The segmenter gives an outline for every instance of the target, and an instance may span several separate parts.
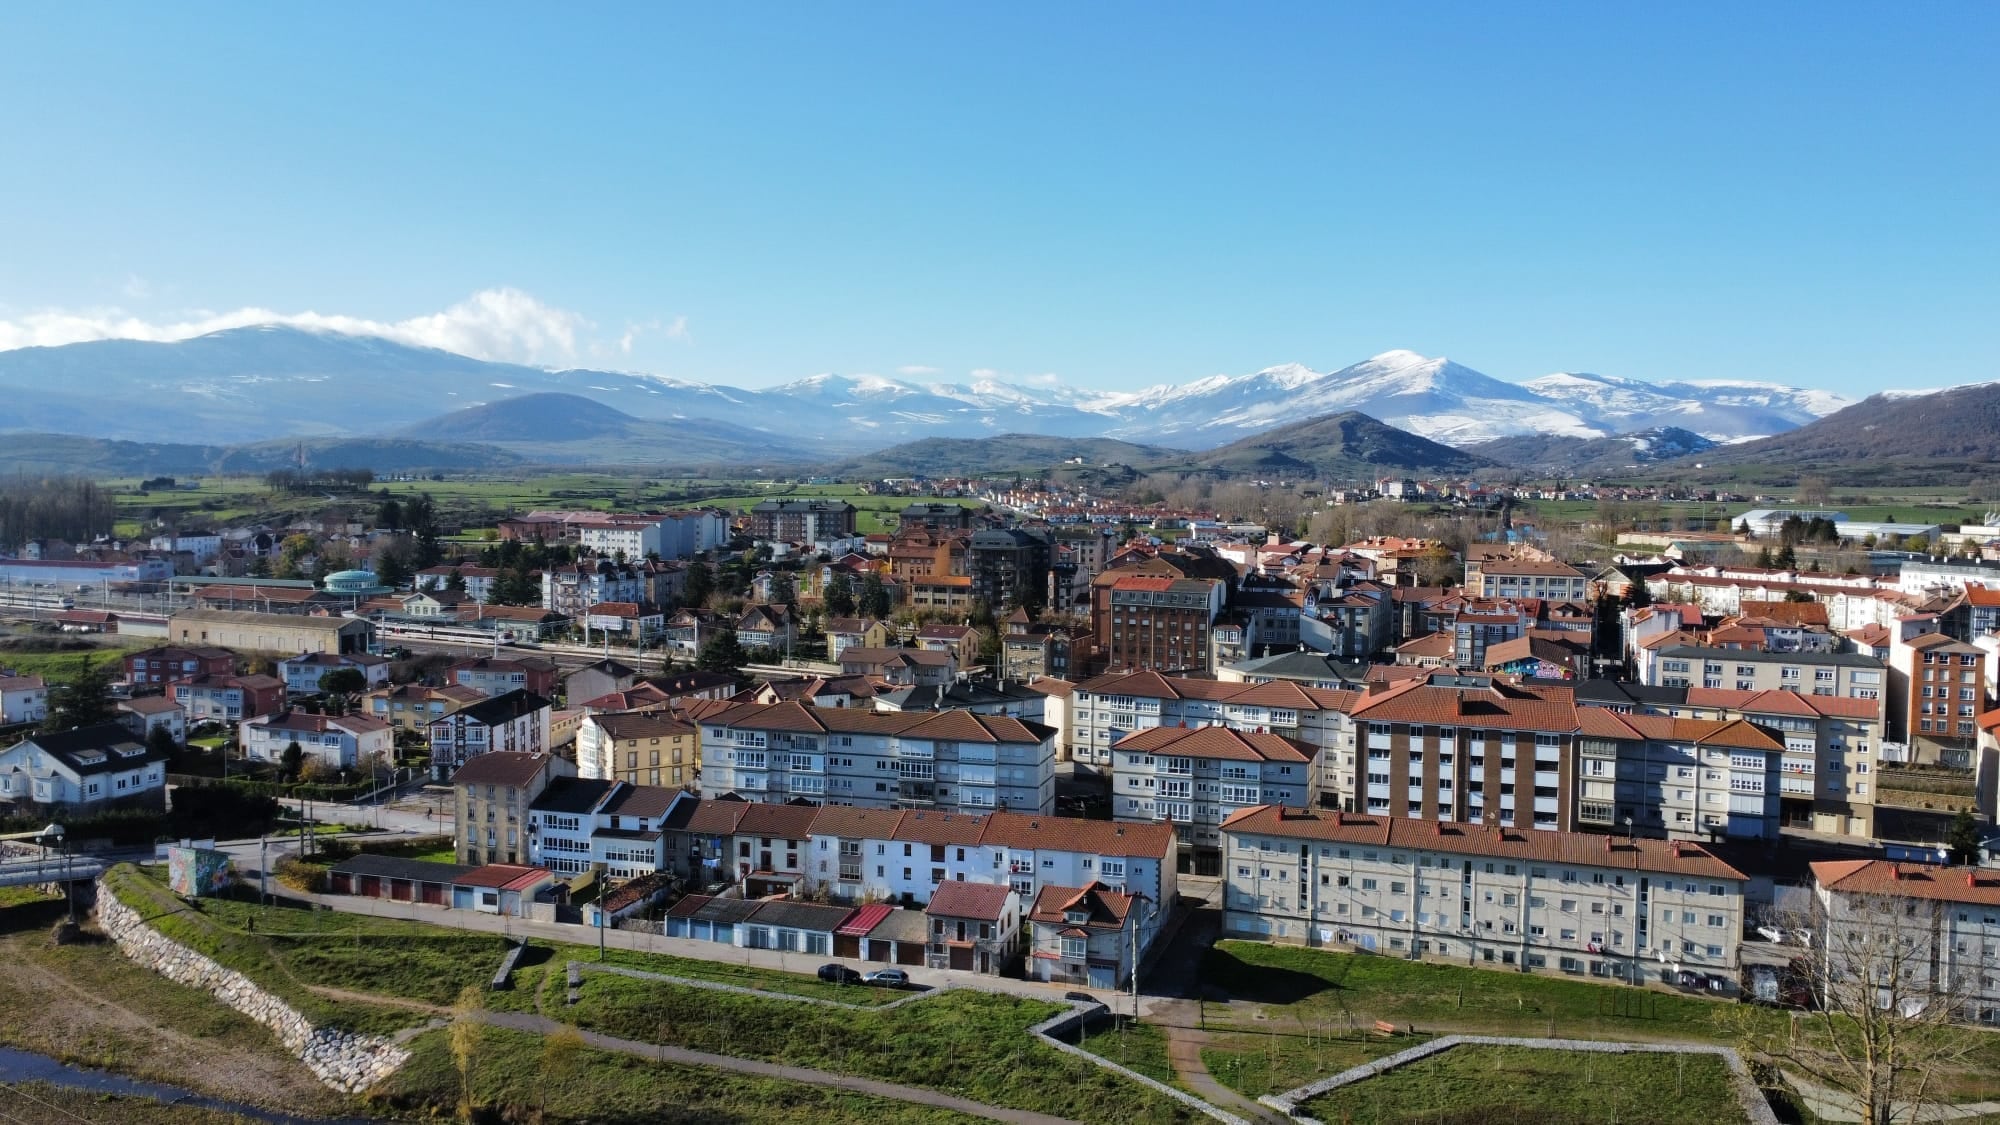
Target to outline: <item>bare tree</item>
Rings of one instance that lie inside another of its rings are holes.
[[[484,1028],[480,1013],[485,1004],[483,994],[476,985],[469,985],[462,989],[452,1009],[452,1021],[449,1035],[450,1049],[461,1080],[460,1096],[457,1110],[460,1121],[471,1122],[474,1118],[477,1106],[473,1082],[474,1063],[480,1052]]]
[[[1815,1005],[1786,1023],[1754,1018],[1744,1021],[1746,1047],[1780,1067],[1851,1102],[1863,1125],[1927,1119],[1927,1107],[1939,1104],[1945,1077],[1980,1046],[1979,1032],[1956,1025],[1977,978],[1961,972],[1942,934],[1947,902],[1911,896],[1821,891],[1808,913],[1782,919],[1788,929],[1807,929],[1812,935],[1813,950],[1798,963]]]

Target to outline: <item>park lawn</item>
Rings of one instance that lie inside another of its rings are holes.
[[[92,649],[57,652],[0,651],[0,664],[23,676],[41,676],[50,681],[71,681],[101,666],[119,664],[126,653],[135,650],[136,646],[120,647],[109,646]]]
[[[1180,1089],[1181,1083],[1171,1061],[1166,1032],[1157,1025],[1127,1020],[1106,1020],[1090,1029],[1078,1045],[1083,1049],[1149,1078]]]
[[[1364,1125],[1475,1125],[1533,1120],[1541,1125],[1722,1125],[1746,1120],[1734,1093],[1726,1063],[1716,1056],[1654,1053],[1611,1054],[1487,1046],[1460,1046],[1307,1101],[1301,1111],[1319,1120]]]
[[[455,848],[448,843],[438,847],[407,853],[406,858],[423,862],[431,862],[447,864],[453,864],[457,862]]]
[[[1401,1036],[1391,1038],[1363,1032],[1302,1036],[1273,1029],[1261,1032],[1210,1032],[1210,1043],[1202,1048],[1203,1066],[1216,1080],[1251,1098],[1288,1091],[1371,1060],[1412,1047],[1424,1039]]]
[[[619,1037],[828,1070],[943,1091],[991,1104],[1090,1122],[1191,1121],[1191,1111],[1179,1103],[1033,1039],[1026,1030],[1061,1009],[1052,1003],[968,990],[951,990],[909,1005],[882,1011],[802,1010],[799,1005],[602,974],[586,975],[579,1004],[568,1010],[579,1026]]]
[[[642,1122],[752,1121],[774,1125],[816,1125],[821,1122],[875,1125],[969,1125],[973,1119],[953,1112],[805,1084],[753,1078],[709,1069],[671,1064],[583,1047],[567,1063],[553,1062],[545,1053],[546,1037],[492,1027],[481,1027],[471,1077],[474,1101],[485,1113],[481,1120],[572,1122]],[[450,1047],[448,1030],[421,1033],[410,1042],[410,1062],[368,1096],[375,1111],[406,1117],[447,1118],[456,1112],[462,1081]]]

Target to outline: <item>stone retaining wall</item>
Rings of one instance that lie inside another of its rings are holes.
[[[100,879],[97,888],[97,915],[102,929],[130,960],[175,982],[209,992],[225,1004],[266,1027],[325,1084],[344,1093],[361,1093],[397,1070],[408,1060],[408,1052],[384,1038],[314,1027],[306,1017],[244,976],[170,939],[145,924],[139,913],[123,904]]]
[[[1062,1036],[1071,1032],[1097,1011],[1097,1006],[1071,1001],[1070,1008],[1029,1029],[1031,1033],[1050,1046],[1147,1087],[1225,1125],[1251,1125],[1246,1120],[1187,1092],[1165,1084],[1071,1043],[1065,1042]]]

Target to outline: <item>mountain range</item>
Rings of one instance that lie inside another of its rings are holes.
[[[757,390],[636,373],[496,363],[371,337],[268,325],[227,330],[176,342],[109,340],[0,352],[0,431],[64,433],[144,442],[179,433],[219,445],[301,437],[413,436],[411,422],[545,392],[581,396],[642,422],[705,422],[706,448],[671,447],[677,456],[835,459],[922,438],[976,438],[1023,432],[1055,437],[1099,437],[1197,450],[1213,448],[1298,419],[1352,411],[1428,439],[1460,446],[1526,433],[1593,439],[1672,426],[1723,443],[1785,432],[1847,405],[1841,396],[1771,384],[1699,381],[1656,384],[1604,375],[1564,373],[1512,384],[1448,360],[1394,350],[1328,373],[1295,364],[1124,393],[980,380],[960,384],[829,373]],[[567,417],[539,418],[547,441],[564,445]],[[429,431],[426,440],[465,441],[468,435]],[[636,433],[633,441],[650,445],[655,434]]]

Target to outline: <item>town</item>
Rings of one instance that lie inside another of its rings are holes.
[[[1014,1031],[1091,1061],[1165,1115],[1257,1120],[1311,1101],[1340,1067],[1306,1056],[1243,1077],[1250,1003],[1213,980],[1227,961],[1258,1011],[1317,1011],[1311,996],[1273,996],[1257,971],[1338,972],[1339,957],[1389,958],[1464,989],[1493,973],[1642,990],[1649,1004],[1838,1010],[1825,957],[1915,938],[1896,996],[1933,1037],[2000,1021],[2000,839],[1992,836],[2000,728],[2000,526],[1866,522],[1765,497],[1690,497],[1682,531],[1494,523],[1495,497],[1460,485],[1383,481],[1361,493],[1293,484],[1302,511],[1277,528],[1240,510],[1145,504],[972,479],[766,484],[787,497],[661,509],[525,507],[476,528],[428,491],[453,483],[350,477],[348,492],[293,520],[196,523],[181,508],[149,506],[167,481],[121,497],[122,511],[159,511],[136,536],[29,537],[0,561],[15,637],[5,642],[0,797],[12,811],[3,872],[96,906],[105,935],[141,965],[176,934],[136,923],[180,895],[222,933],[295,930],[331,910],[370,938],[370,966],[343,965],[335,978],[463,1020],[461,988],[533,993],[528,1016],[617,1031],[617,1005],[564,1012],[551,951],[567,951],[569,1006],[588,996],[599,961],[668,989],[710,982],[890,1010],[902,995],[1042,1000],[1058,1018]],[[360,1093],[394,1073],[403,1054],[353,999],[329,1024],[352,1037],[306,1062],[328,1087]],[[1359,1063],[1436,1035],[1407,997],[1383,998],[1328,1057]],[[466,951],[424,955],[436,982],[405,994],[395,946]],[[215,957],[283,1005],[276,950],[266,970]],[[1018,1108],[1090,1119],[1083,1102],[1035,1097]],[[1212,1043],[1198,1071],[1171,1048],[1190,1033]],[[1339,543],[1297,536],[1335,523],[1353,530]],[[192,952],[222,938],[182,934]]]

